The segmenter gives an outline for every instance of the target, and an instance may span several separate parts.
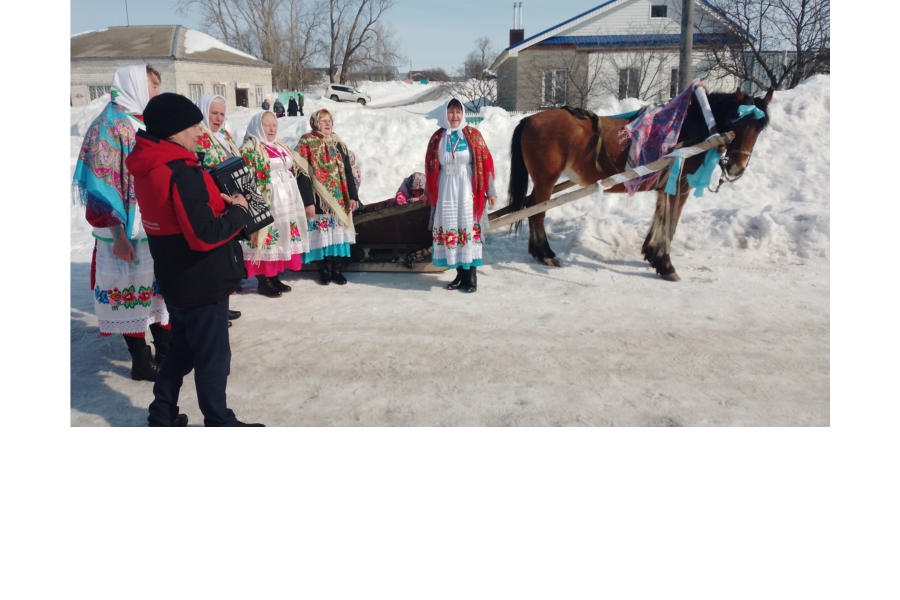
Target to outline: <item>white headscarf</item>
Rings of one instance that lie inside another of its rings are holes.
[[[255,138],[260,142],[270,146],[274,146],[278,136],[276,134],[276,140],[268,140],[262,126],[262,119],[265,114],[270,114],[277,119],[277,117],[273,111],[269,110],[264,110],[253,115],[249,123],[245,134],[244,141],[245,142],[251,137]]]
[[[439,126],[445,130],[448,135],[453,131],[461,132],[462,128],[466,126],[466,117],[465,104],[460,100],[451,97],[443,107],[443,109],[439,117],[438,122]],[[447,114],[449,105],[453,100],[457,100],[462,107],[462,119],[459,126],[455,129],[451,127]]]
[[[118,67],[114,75],[111,86],[112,102],[124,108],[131,114],[142,114],[150,99],[146,64]]]
[[[217,100],[227,106],[227,102],[224,96],[216,94],[208,94],[200,97],[196,102],[196,104],[200,109],[203,116],[203,123],[211,132],[212,130],[209,120],[209,115],[210,105]],[[224,122],[222,127],[225,127]]]
[[[203,116],[203,123],[209,131],[219,142],[222,147],[229,151],[231,147],[227,137],[224,135],[223,130],[227,130],[227,118],[222,124],[218,131],[213,132],[209,119],[209,113],[211,104],[218,101],[227,107],[227,102],[224,96],[216,94],[200,96],[196,102],[196,104],[200,109]]]

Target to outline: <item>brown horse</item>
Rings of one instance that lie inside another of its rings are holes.
[[[548,201],[553,192],[573,184],[561,184],[553,188],[563,173],[575,184],[586,186],[625,170],[630,143],[620,141],[619,132],[629,122],[629,118],[601,117],[580,111],[560,108],[542,111],[521,120],[512,137],[509,191],[509,212]],[[758,136],[768,123],[766,108],[772,97],[771,89],[764,98],[754,98],[741,93],[710,93],[708,97],[718,132],[732,131],[735,135],[719,163],[724,178],[732,182],[744,173]],[[644,257],[665,280],[674,281],[680,279],[670,259],[670,245],[685,202],[691,189],[685,175],[695,172],[705,159],[702,153],[684,160],[678,184],[678,193],[671,195],[665,193],[668,167],[651,186],[658,193],[655,214],[642,248]],[[543,212],[529,217],[529,253],[539,261],[551,266],[561,266],[550,246],[545,233]],[[710,134],[701,110],[693,97],[685,117],[678,140],[679,146],[689,146],[705,140]],[[738,112],[741,105],[759,108],[763,116],[742,115]],[[609,193],[626,193],[625,185],[619,184],[604,190]],[[529,174],[533,182],[532,194],[526,196]],[[598,140],[603,140],[598,153]]]

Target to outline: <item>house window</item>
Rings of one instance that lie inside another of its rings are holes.
[[[111,85],[89,85],[89,92],[90,100],[92,101],[102,96],[108,96],[111,90]]]
[[[567,100],[567,72],[565,69],[544,71],[542,79],[542,106],[562,106],[566,104]]]
[[[669,91],[669,97],[674,98],[678,94],[679,90],[679,71],[677,68],[673,68],[671,71]]]
[[[214,95],[218,95],[226,98],[226,84],[213,84],[213,91]]]
[[[189,87],[189,96],[192,101],[197,102],[199,98],[203,95],[203,83],[190,83],[188,87]]]
[[[261,106],[263,99],[263,87],[259,85],[258,84],[255,88],[256,101],[256,105]]]
[[[651,18],[663,18],[667,17],[667,4],[664,2],[655,2],[651,4]]]
[[[619,99],[630,98],[639,98],[639,69],[631,67],[619,70]]]

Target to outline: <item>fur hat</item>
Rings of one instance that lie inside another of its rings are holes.
[[[143,112],[143,117],[148,133],[161,139],[165,139],[181,131],[199,123],[203,121],[203,115],[200,109],[186,97],[179,94],[166,92],[151,98]]]

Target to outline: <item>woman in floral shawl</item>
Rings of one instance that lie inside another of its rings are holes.
[[[232,136],[225,127],[226,111],[226,100],[224,96],[218,95],[203,95],[195,103],[201,111],[204,120],[200,123],[201,134],[198,138],[195,151],[201,160],[201,165],[208,169],[213,167],[230,158],[240,156],[240,151]],[[241,312],[229,309],[228,314],[229,321],[241,317]]]
[[[143,128],[141,115],[150,98],[159,94],[160,73],[146,64],[118,67],[111,83],[111,101],[89,127],[85,135],[73,176],[73,195],[85,208],[85,218],[93,227],[95,246],[92,258],[90,284],[93,290],[95,311],[101,336],[123,334],[132,358],[132,379],[155,381],[159,364],[168,349],[169,316],[154,276],[153,263],[135,195],[132,175],[125,169],[125,158],[134,145],[136,131]],[[152,331],[156,352],[155,362],[145,339],[147,326]]]
[[[345,260],[350,256],[350,247],[355,241],[355,232],[352,228],[351,215],[358,205],[358,190],[349,151],[344,143],[333,131],[333,116],[325,108],[312,113],[310,120],[312,131],[301,136],[296,149],[297,153],[308,162],[310,172],[336,202],[332,203],[322,197],[311,180],[303,177],[298,179],[308,222],[309,250],[305,256],[306,263],[321,261],[320,272],[320,282],[324,285],[332,281],[340,285],[348,282],[342,273]],[[338,218],[337,209],[343,212],[342,218]],[[343,219],[351,226],[344,226]]]
[[[207,168],[214,167],[225,160],[240,155],[239,147],[225,127],[226,111],[226,99],[220,95],[204,95],[197,100],[196,104],[203,115],[203,120],[200,125],[202,132],[198,139],[195,151],[202,160],[202,165]]]
[[[425,160],[427,201],[433,206],[433,265],[455,267],[457,272],[456,278],[446,286],[449,290],[461,288],[467,292],[475,292],[477,288],[476,267],[482,265],[482,233],[481,220],[484,213],[485,201],[492,207],[496,200],[493,159],[481,134],[473,127],[466,125],[463,104],[458,99],[450,99],[444,109],[439,120],[440,128],[433,134],[428,143]]]
[[[273,223],[251,235],[250,242],[245,244],[244,258],[248,276],[256,276],[258,283],[257,292],[268,297],[280,297],[282,293],[291,291],[291,287],[280,280],[278,275],[286,270],[300,271],[303,265],[303,253],[307,248],[301,232],[305,223],[303,204],[296,180],[301,168],[292,150],[277,138],[278,122],[276,115],[269,110],[254,114],[250,121],[240,151],[255,176],[256,184],[274,219]]]

